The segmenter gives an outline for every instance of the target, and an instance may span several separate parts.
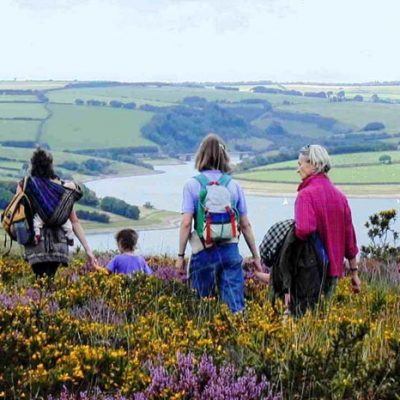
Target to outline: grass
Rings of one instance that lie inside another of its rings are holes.
[[[330,117],[348,125],[352,126],[354,130],[361,130],[368,122],[381,122],[385,124],[385,131],[398,133],[400,129],[400,104],[386,104],[346,102],[342,103],[329,103],[327,99],[324,101],[318,101],[307,103],[302,103],[278,106],[277,109],[283,111],[306,113],[315,113],[326,117]]]
[[[40,121],[29,121],[21,120],[17,121],[13,120],[0,120],[0,140],[22,140],[20,141],[26,140],[31,141],[35,139],[38,128]]]
[[[392,164],[390,165],[372,165],[360,167],[342,168],[333,169],[329,174],[330,178],[337,184],[342,184],[346,183],[353,184],[373,184],[396,183],[400,183],[400,164]],[[294,169],[281,171],[273,170],[259,170],[238,175],[238,178],[257,181],[281,182],[296,183],[298,180]]]
[[[3,102],[24,102],[29,101],[34,102],[38,102],[38,100],[36,96],[34,95],[12,95],[0,94],[0,103]]]
[[[51,92],[48,95],[51,102],[73,103],[76,98],[87,99],[96,99],[108,101],[114,99],[118,99],[124,101],[136,101],[140,100],[147,104],[150,101],[160,102],[160,106],[164,103],[176,103],[181,102],[184,97],[193,96],[198,96],[203,97],[210,101],[222,100],[237,101],[250,98],[260,98],[265,99],[274,104],[281,104],[285,100],[295,103],[305,103],[314,102],[317,100],[296,96],[289,96],[269,94],[263,94],[241,91],[236,91],[216,90],[212,88],[165,87],[158,87],[116,86],[118,87],[100,88],[93,88],[71,89],[59,90]]]
[[[61,105],[52,104],[50,107],[54,113],[52,117],[45,125],[42,141],[48,143],[52,149],[61,150],[93,149],[131,146],[152,145],[153,143],[142,137],[140,130],[152,117],[152,113],[133,110],[129,110],[115,109],[107,107],[95,107],[83,106]]]
[[[274,121],[279,122],[286,131],[292,134],[296,134],[307,137],[314,138],[319,138],[328,136],[333,133],[320,128],[315,124],[297,121],[284,120],[282,119],[272,117],[261,117],[252,123],[252,124],[261,129],[265,129]]]
[[[399,190],[398,185],[400,182],[400,164],[377,165],[379,157],[384,154],[391,156],[393,162],[400,162],[400,151],[394,151],[392,152],[381,152],[357,153],[338,155],[332,155],[332,160],[333,168],[329,174],[333,182],[349,195],[360,196],[369,196],[373,195],[382,196],[392,195],[399,196]],[[297,186],[300,180],[296,172],[297,164],[297,160],[292,160],[259,167],[247,172],[236,174],[235,178],[241,180],[242,187],[250,193],[262,195],[279,194],[284,193],[295,194]],[[355,164],[371,164],[364,166],[355,166]],[[276,169],[288,168],[284,170],[276,170]],[[342,168],[334,168],[337,167],[342,166]]]
[[[25,103],[27,104],[21,103],[0,103],[0,118],[37,118],[42,119],[46,118],[48,114],[42,104],[38,103]]]
[[[355,164],[374,164],[379,162],[379,157],[383,155],[389,155],[393,162],[400,162],[400,151],[385,151],[383,152],[369,152],[353,153],[334,155],[330,156],[332,163],[334,169],[336,165],[337,166],[352,166]],[[291,160],[258,167],[253,170],[268,170],[280,168],[288,168],[297,169],[297,160]]]
[[[360,85],[354,86],[323,85],[294,84],[287,84],[283,85],[288,89],[292,89],[297,90],[304,92],[308,92],[331,91],[335,94],[340,90],[344,90],[346,97],[351,98],[357,95],[362,95],[365,100],[369,100],[372,95],[376,94],[380,97],[386,99],[400,99],[400,85],[395,85],[391,86],[389,85],[381,86],[377,85],[371,86]]]

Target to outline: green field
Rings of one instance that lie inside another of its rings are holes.
[[[265,129],[274,121],[279,122],[286,131],[291,134],[296,134],[307,137],[313,138],[317,138],[326,137],[332,134],[332,132],[319,128],[316,124],[308,123],[297,121],[285,120],[273,117],[266,116],[262,116],[253,122],[253,126],[254,125],[261,129]]]
[[[98,107],[63,105],[57,105],[53,104],[49,107],[54,113],[52,117],[44,126],[44,134],[42,137],[42,142],[48,143],[52,149],[59,150],[67,150],[88,149],[150,145],[154,144],[141,136],[140,128],[152,118],[152,113],[134,110],[115,109],[108,107]]]
[[[0,103],[3,102],[38,102],[38,100],[37,96],[31,95],[12,95],[0,94]]]
[[[396,184],[400,183],[400,151],[395,152],[387,152],[357,153],[332,156],[332,161],[333,167],[329,175],[336,184],[363,184],[367,185],[372,184]],[[297,165],[297,160],[282,162],[256,168],[248,172],[236,174],[238,179],[262,182],[295,183],[299,183],[299,177],[296,173]],[[379,164],[379,157],[384,154],[390,155],[393,163],[388,165],[384,164]],[[369,164],[367,165],[356,165],[354,164]]]
[[[158,102],[160,105],[181,102],[184,97],[195,96],[203,97],[210,101],[222,100],[237,101],[252,98],[259,98],[268,100],[273,104],[281,104],[285,100],[294,103],[312,103],[325,100],[313,99],[305,97],[254,93],[247,91],[216,90],[212,88],[165,87],[158,87],[116,86],[118,87],[100,88],[91,88],[69,89],[53,91],[47,94],[51,102],[66,103],[73,103],[77,98],[84,99],[95,99],[107,101],[114,100],[142,102],[140,103]]]
[[[351,98],[357,95],[361,95],[365,98],[363,99],[368,101],[373,94],[377,94],[380,98],[385,99],[396,100],[400,100],[400,85],[376,85],[372,86],[366,85],[354,85],[349,86],[329,85],[285,84],[283,86],[287,89],[291,89],[298,90],[302,92],[307,92],[332,91],[335,95],[338,91],[343,90],[347,98]]]
[[[378,165],[359,167],[333,169],[329,174],[332,180],[337,184],[373,184],[396,183],[400,183],[400,164],[393,164],[391,165]],[[280,182],[295,183],[300,181],[295,169],[279,171],[275,170],[260,170],[244,174],[236,175],[240,179],[245,179],[257,181]]]
[[[40,121],[27,121],[23,120],[18,121],[12,120],[0,120],[0,140],[16,140],[21,141],[28,140],[30,141],[35,139],[38,128]]]
[[[0,118],[36,118],[41,119],[45,118],[48,114],[42,104],[38,103],[0,103]]]
[[[385,151],[383,152],[366,152],[345,154],[335,155],[330,156],[333,168],[336,166],[351,166],[355,164],[372,164],[379,163],[379,157],[383,155],[389,155],[393,162],[400,162],[400,151]],[[293,160],[289,161],[281,162],[258,167],[253,170],[266,170],[286,168],[290,168],[294,169],[297,168],[297,160]]]
[[[341,122],[351,126],[356,130],[361,130],[367,123],[376,121],[384,123],[386,128],[384,131],[396,133],[400,132],[400,104],[361,103],[354,102],[330,103],[326,100],[312,103],[307,103],[276,106],[276,110],[284,111],[306,113],[315,113],[327,117],[334,118]]]

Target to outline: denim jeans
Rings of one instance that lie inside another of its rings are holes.
[[[244,274],[242,266],[243,259],[239,253],[237,243],[215,246],[214,248],[203,250],[192,256],[189,270],[191,285],[198,293],[200,297],[206,297],[214,294],[216,288],[218,288],[220,299],[227,304],[232,312],[236,312],[241,311],[244,307]]]

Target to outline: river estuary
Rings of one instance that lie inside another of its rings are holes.
[[[180,165],[157,166],[156,170],[164,173],[152,175],[102,179],[86,183],[88,187],[96,192],[99,197],[112,196],[122,199],[131,204],[142,205],[149,200],[156,208],[180,212],[182,191],[184,183],[191,177],[197,174],[192,163]],[[296,197],[264,197],[246,195],[247,204],[257,243],[261,241],[266,231],[273,223],[284,219],[293,218],[294,201]],[[368,244],[367,230],[364,225],[370,215],[378,211],[393,208],[400,210],[399,200],[391,198],[349,198],[359,244]],[[178,228],[163,230],[146,230],[140,231],[138,249],[141,254],[176,254],[178,245]],[[113,233],[88,234],[88,240],[93,249],[104,251],[116,248],[114,237]],[[242,238],[240,246],[243,254],[248,256],[249,252]]]

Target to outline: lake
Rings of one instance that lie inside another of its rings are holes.
[[[183,185],[191,177],[198,174],[192,163],[178,165],[157,166],[156,170],[161,173],[153,175],[112,178],[103,179],[89,182],[85,185],[94,190],[99,197],[112,196],[122,199],[131,204],[142,205],[148,201],[156,208],[180,212]],[[249,217],[252,223],[257,244],[261,241],[267,229],[274,223],[284,219],[293,218],[294,203],[295,197],[284,198],[280,197],[264,197],[246,195]],[[378,211],[394,208],[400,211],[400,205],[398,199],[388,198],[350,198],[349,202],[351,207],[359,245],[368,243],[367,231],[364,225],[370,215]],[[138,246],[139,252],[143,254],[163,254],[176,255],[178,248],[178,228],[165,230],[141,230]],[[116,249],[116,246],[113,233],[100,233],[98,234],[87,234],[88,240],[92,248],[101,251],[105,250]],[[243,256],[250,254],[242,238],[240,245]],[[133,220],[131,228],[136,226]],[[293,170],[294,177],[297,174]]]

